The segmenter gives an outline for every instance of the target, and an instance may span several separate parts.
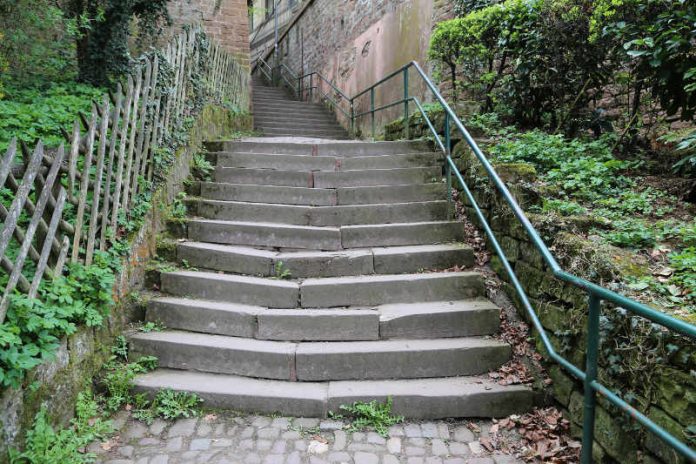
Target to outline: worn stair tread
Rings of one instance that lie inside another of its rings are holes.
[[[337,193],[335,189],[322,189],[306,187],[296,187],[265,185],[242,184],[203,182],[201,186],[201,197],[219,200],[232,200],[259,203],[284,204],[292,204],[305,206],[326,206],[335,205]]]
[[[207,144],[208,149],[214,151],[268,153],[301,154],[320,156],[324,155],[333,156],[361,156],[410,153],[432,151],[428,143],[415,141],[379,142],[342,141],[338,142],[324,141],[318,143],[309,141],[305,142],[293,142],[269,140],[265,141],[254,140],[256,141],[229,141],[211,142]]]
[[[206,407],[215,407],[269,414],[278,413],[301,417],[327,417],[330,411],[339,412],[341,405],[376,400],[383,402],[390,396],[393,401],[393,413],[414,419],[435,419],[453,417],[502,417],[517,413],[523,413],[535,405],[537,396],[529,387],[522,385],[501,386],[487,378],[475,376],[408,380],[314,382],[292,382],[249,378],[231,375],[204,373],[160,368],[148,373],[139,375],[134,380],[134,388],[139,392],[146,392],[153,395],[160,390],[169,388],[175,391],[194,393],[204,399]]]
[[[238,153],[220,152],[211,154],[216,157],[218,166],[223,167],[249,168],[256,169],[268,169],[286,171],[350,171],[372,169],[390,169],[399,168],[430,167],[441,163],[440,154],[420,153],[367,156],[346,157],[322,155],[323,156],[255,153]]]
[[[245,221],[260,221],[286,224],[320,226],[339,226],[344,225],[401,223],[408,221],[423,221],[447,219],[449,206],[446,200],[436,200],[421,202],[395,203],[362,205],[314,206],[293,205],[217,200],[192,197],[185,200],[190,212],[198,216],[210,219]]]
[[[508,344],[494,339],[474,337],[435,339],[305,342],[272,341],[171,330],[160,332],[136,333],[129,338],[133,355],[157,355],[161,367],[186,369],[263,378],[305,381],[444,377],[481,374],[497,368],[509,359],[512,350]]]
[[[299,296],[299,284],[294,282],[276,279],[198,271],[175,271],[162,273],[160,277],[162,291],[177,296],[186,296],[217,301],[235,302],[244,304],[259,305],[276,308],[294,308],[298,306]]]
[[[177,243],[177,261],[185,262],[190,266],[219,271],[261,276],[275,276],[277,266],[289,272],[292,278],[323,277],[334,277],[367,274],[400,274],[419,271],[425,269],[448,269],[454,266],[467,267],[473,265],[474,259],[473,250],[468,246],[460,243],[448,244],[367,248],[359,248],[331,251],[289,251],[283,252],[259,249],[253,247],[190,241]]]
[[[373,305],[414,301],[437,301],[447,299],[462,299],[483,295],[484,285],[481,274],[477,272],[452,272],[450,273],[428,273],[315,278],[302,280],[300,294],[301,306],[306,308],[342,306]]]
[[[219,200],[241,201],[254,203],[291,204],[311,206],[336,206],[415,202],[437,200],[442,200],[446,194],[446,185],[439,183],[414,184],[403,186],[381,186],[326,188],[297,187],[209,182],[201,182],[201,197]]]
[[[318,227],[271,223],[230,221],[195,219],[187,222],[188,238],[197,241],[226,244],[256,246],[279,248],[313,249],[318,250],[338,250],[342,248],[341,241],[341,230],[337,227]]]
[[[320,309],[270,309],[265,307],[186,298],[160,297],[150,301],[147,306],[146,317],[148,321],[158,321],[170,329],[267,340],[302,341],[353,341],[397,338],[404,339],[453,338],[489,335],[497,331],[499,324],[499,308],[489,301],[484,299],[442,301],[427,303],[407,303],[360,307]]]
[[[200,219],[188,219],[187,224],[188,238],[197,241],[226,244],[282,248],[289,248],[323,250],[332,250],[375,247],[417,245],[459,242],[464,240],[465,232],[461,223],[454,221],[434,221],[407,223],[396,223],[372,225],[330,226],[308,226],[273,223]]]

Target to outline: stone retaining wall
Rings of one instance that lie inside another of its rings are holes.
[[[140,319],[135,306],[128,301],[127,294],[142,287],[144,279],[144,264],[155,253],[157,233],[162,230],[166,208],[182,189],[183,182],[189,175],[192,156],[201,150],[203,142],[221,138],[235,130],[250,129],[250,117],[234,117],[225,109],[214,106],[206,106],[202,111],[189,134],[187,146],[177,151],[176,158],[165,183],[155,192],[152,202],[153,206],[140,230],[134,238],[131,253],[124,261],[123,270],[117,277],[114,289],[114,297],[117,303],[101,328],[82,327],[73,335],[62,340],[54,361],[42,364],[29,373],[21,389],[8,389],[0,394],[0,464],[8,462],[7,449],[22,445],[26,431],[31,427],[35,414],[45,405],[54,425],[66,425],[73,415],[77,394],[86,387],[110,355],[110,348],[114,339],[130,321]]]

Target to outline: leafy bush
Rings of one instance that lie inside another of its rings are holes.
[[[114,277],[113,271],[110,267],[107,255],[100,253],[95,256],[95,264],[88,266],[77,264],[69,264],[67,276],[52,281],[44,280],[37,299],[32,299],[20,294],[14,295],[4,323],[0,324],[0,386],[19,388],[26,372],[54,356],[61,337],[75,333],[79,325],[98,327],[102,325],[105,316],[113,305],[112,292]]]
[[[682,0],[669,2],[661,0],[506,0],[500,3],[462,0],[460,10],[465,16],[438,24],[431,38],[430,57],[438,66],[446,66],[454,87],[460,75],[465,81],[462,88],[475,98],[484,100],[488,111],[494,109],[522,126],[545,127],[575,135],[579,129],[592,127],[597,133],[611,129],[591,107],[609,89],[618,89],[630,98],[627,130],[642,123],[638,115],[641,110],[653,111],[644,99],[644,91],[649,89],[667,115],[691,121],[696,113],[696,56],[693,52],[693,44],[696,39],[696,3]],[[485,2],[494,4],[480,8]]]
[[[615,221],[611,224],[614,230],[606,232],[602,234],[611,244],[621,247],[630,248],[641,248],[654,246],[656,242],[656,237],[653,231],[643,220],[625,220]]]
[[[90,113],[92,101],[99,99],[103,93],[103,89],[77,84],[68,86],[56,85],[44,90],[38,89],[6,89],[7,94],[5,100],[0,100],[0,151],[3,155],[8,146],[11,139],[15,137],[31,146],[40,138],[47,146],[57,146],[65,142],[61,134],[61,129],[69,129],[72,125],[79,112]]]

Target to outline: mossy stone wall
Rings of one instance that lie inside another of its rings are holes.
[[[687,443],[695,437],[687,430],[696,424],[696,347],[685,339],[666,333],[658,327],[632,317],[623,311],[604,305],[602,325],[602,354],[600,358],[600,381],[623,396],[657,423]],[[489,182],[487,176],[465,143],[461,142],[453,148],[453,157],[521,283],[556,350],[578,367],[584,370],[586,325],[588,298],[585,292],[555,278],[505,202]],[[554,215],[529,213],[528,216],[563,268],[594,282],[607,285],[630,273],[631,267],[635,265],[629,252],[605,244],[587,231],[605,226],[603,221],[586,216],[563,217]],[[600,397],[597,410],[594,452],[596,463],[679,463],[686,462],[655,436],[647,432]],[[552,381],[551,394],[571,421],[573,434],[581,436],[583,392],[582,385],[561,368],[549,361],[537,332],[533,331],[538,350],[545,358]],[[494,163],[495,168],[525,212],[541,205],[542,198],[535,185],[536,173],[533,166],[522,163]],[[529,320],[499,258],[493,255],[491,266],[504,282],[503,287],[525,318]],[[475,224],[480,225],[472,205],[464,200],[465,214]]]
[[[686,339],[669,334],[648,322],[605,304],[603,310],[600,364],[600,380],[665,429],[692,447],[696,447],[696,346]],[[555,278],[506,203],[490,183],[485,172],[457,131],[451,128],[452,156],[520,281],[556,351],[584,371],[588,297],[585,292]],[[544,194],[543,185],[536,184],[537,174],[533,166],[525,163],[493,163],[495,168],[563,268],[588,280],[611,288],[624,277],[636,274],[636,268],[643,265],[635,253],[608,245],[590,232],[594,229],[607,228],[606,220],[591,216],[562,216],[530,212],[541,210]],[[682,463],[686,461],[658,439],[600,397],[598,404],[593,452],[596,463]],[[545,358],[551,379],[550,392],[572,423],[572,433],[581,437],[583,390],[581,384],[547,357],[538,333],[533,332],[538,350]],[[526,320],[530,322],[499,258],[493,254],[490,265],[503,281],[503,288]],[[432,138],[432,134],[421,114],[412,114],[408,121],[410,138]],[[386,125],[384,131],[386,140],[407,139],[403,117]],[[436,108],[429,112],[431,123],[444,141],[444,113]],[[472,222],[481,227],[473,206],[464,200],[464,213]],[[465,105],[456,109],[458,114],[470,114],[476,107]],[[485,152],[487,143],[480,133],[472,132]]]

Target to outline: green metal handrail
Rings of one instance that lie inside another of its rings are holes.
[[[433,83],[417,62],[412,61],[353,96],[349,97],[319,73],[308,73],[300,78],[310,77],[310,92],[313,86],[311,80],[314,75],[326,82],[350,103],[350,125],[353,133],[357,118],[370,115],[373,139],[375,135],[375,112],[404,104],[404,125],[408,139],[409,102],[413,102],[417,106],[445,157],[445,166],[448,189],[448,199],[452,199],[452,173],[455,176],[476,214],[524,307],[540,337],[549,357],[584,384],[582,462],[588,464],[592,462],[592,444],[594,440],[594,426],[596,399],[598,393],[656,435],[669,446],[692,462],[696,462],[696,451],[666,431],[597,380],[599,337],[599,324],[602,301],[606,301],[696,341],[696,326],[677,319],[563,270],[492,165]],[[513,213],[556,278],[584,290],[588,295],[588,331],[585,371],[581,370],[559,354],[553,346],[541,322],[494,233],[451,156],[450,128],[452,124],[462,136]],[[409,69],[414,69],[445,112],[444,142],[437,132],[418,99],[409,95]],[[404,99],[375,108],[375,88],[400,74],[403,78]],[[354,110],[356,99],[370,93],[370,110],[356,114]],[[347,113],[334,101],[336,107]]]

